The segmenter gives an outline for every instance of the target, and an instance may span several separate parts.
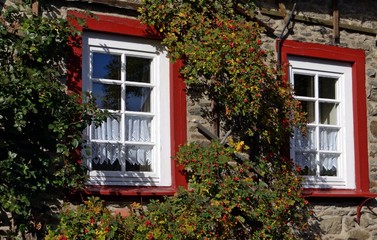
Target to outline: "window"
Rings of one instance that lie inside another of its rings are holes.
[[[185,84],[179,73],[181,62],[170,63],[160,43],[158,35],[153,30],[142,24],[139,20],[100,14],[93,18],[82,12],[74,10],[67,10],[68,22],[83,34],[79,36],[71,36],[70,41],[70,59],[67,64],[68,74],[67,88],[78,93],[85,91],[91,92],[100,108],[112,113],[100,127],[89,126],[84,134],[90,154],[86,163],[89,169],[89,180],[85,189],[80,193],[108,195],[136,195],[141,196],[171,195],[176,192],[179,186],[188,186],[185,177],[181,172],[182,167],[176,165],[172,157],[178,152],[178,147],[186,142],[187,129]],[[77,19],[83,19],[85,23],[85,29],[78,23]]]
[[[327,188],[342,188],[355,189],[354,159],[355,160],[353,147],[348,147],[354,145],[353,140],[353,128],[352,87],[352,78],[351,65],[346,63],[296,57],[288,57],[290,68],[290,81],[293,86],[296,98],[300,101],[304,111],[307,113],[308,123],[306,136],[302,136],[297,130],[292,138],[291,145],[291,156],[296,164],[301,167],[301,174],[305,176],[304,187]]]
[[[354,49],[288,40],[284,40],[281,44],[281,57],[287,79],[294,86],[295,96],[302,104],[303,109],[308,113],[308,129],[306,137],[297,132],[292,136],[290,156],[300,167],[305,180],[303,184],[308,196],[321,197],[362,197],[369,196],[369,183],[366,100],[365,77],[365,55],[363,50]]]
[[[169,104],[169,62],[165,52],[158,52],[158,42],[95,33],[83,32],[83,90],[91,92],[99,108],[110,111],[111,115],[100,127],[89,126],[85,134],[90,150],[87,165],[89,169],[89,184],[110,185],[123,185],[126,181],[127,185],[150,185],[167,186],[171,185],[170,146],[170,127]]]

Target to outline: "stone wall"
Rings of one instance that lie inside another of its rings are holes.
[[[327,240],[370,240],[377,239],[377,216],[376,211],[377,207],[377,203],[374,199],[368,200],[364,206],[359,209],[358,206],[365,200],[361,199],[352,201],[343,199],[319,199],[310,201],[315,215],[315,219],[313,219],[313,231],[316,231],[321,236],[320,239]]]

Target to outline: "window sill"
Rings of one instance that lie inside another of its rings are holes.
[[[130,186],[131,187],[107,186],[86,186],[86,188],[77,192],[78,193],[90,195],[114,196],[170,196],[175,194],[178,190],[178,188],[174,187],[139,187],[141,186],[136,187]]]
[[[351,190],[345,189],[304,189],[303,192],[303,196],[307,198],[317,197],[322,198],[368,198],[377,197],[377,193],[373,193],[368,191],[360,191],[349,189]]]

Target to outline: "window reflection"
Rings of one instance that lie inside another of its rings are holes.
[[[314,97],[314,76],[298,74],[294,74],[294,85],[295,95],[297,96]]]
[[[337,105],[339,104],[331,103],[321,103],[319,104],[320,112],[320,122],[321,124],[336,125],[338,121],[337,120]]]
[[[120,80],[121,78],[121,57],[120,55],[116,55],[105,53],[101,53],[93,52],[92,74],[93,78],[100,78],[107,79]]]
[[[319,97],[321,98],[336,99],[336,85],[338,78],[322,77],[320,75],[318,83],[319,85]]]
[[[133,57],[127,57],[126,60],[126,80],[128,81],[137,82],[150,83],[150,67],[152,60],[150,59],[141,58]]]
[[[93,81],[92,89],[92,93],[96,100],[96,104],[97,104],[99,108],[103,109],[120,110],[121,106],[121,89],[120,85],[113,85],[94,82]]]
[[[302,110],[306,113],[308,123],[315,123],[315,103],[312,101],[301,101]]]
[[[139,87],[130,86],[126,87],[126,109],[129,111],[145,112],[149,112],[151,111],[150,104],[150,98],[151,88],[147,87]]]

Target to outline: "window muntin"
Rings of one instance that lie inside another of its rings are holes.
[[[295,98],[301,102],[304,111],[307,113],[308,119],[307,131],[306,136],[302,136],[297,130],[291,140],[291,156],[296,164],[302,168],[301,173],[304,177],[304,187],[321,188],[354,188],[355,184],[353,138],[352,83],[351,68],[349,64],[341,63],[330,61],[310,59],[298,57],[289,57],[290,69],[290,80],[295,92]]]
[[[91,33],[84,33],[83,64],[83,89],[92,92],[100,109],[108,110],[111,114],[99,127],[89,126],[86,132],[86,136],[90,150],[87,165],[89,169],[89,184],[108,185],[171,186],[170,147],[170,123],[169,102],[169,65],[166,53],[158,51],[159,47],[157,42],[147,40]]]

